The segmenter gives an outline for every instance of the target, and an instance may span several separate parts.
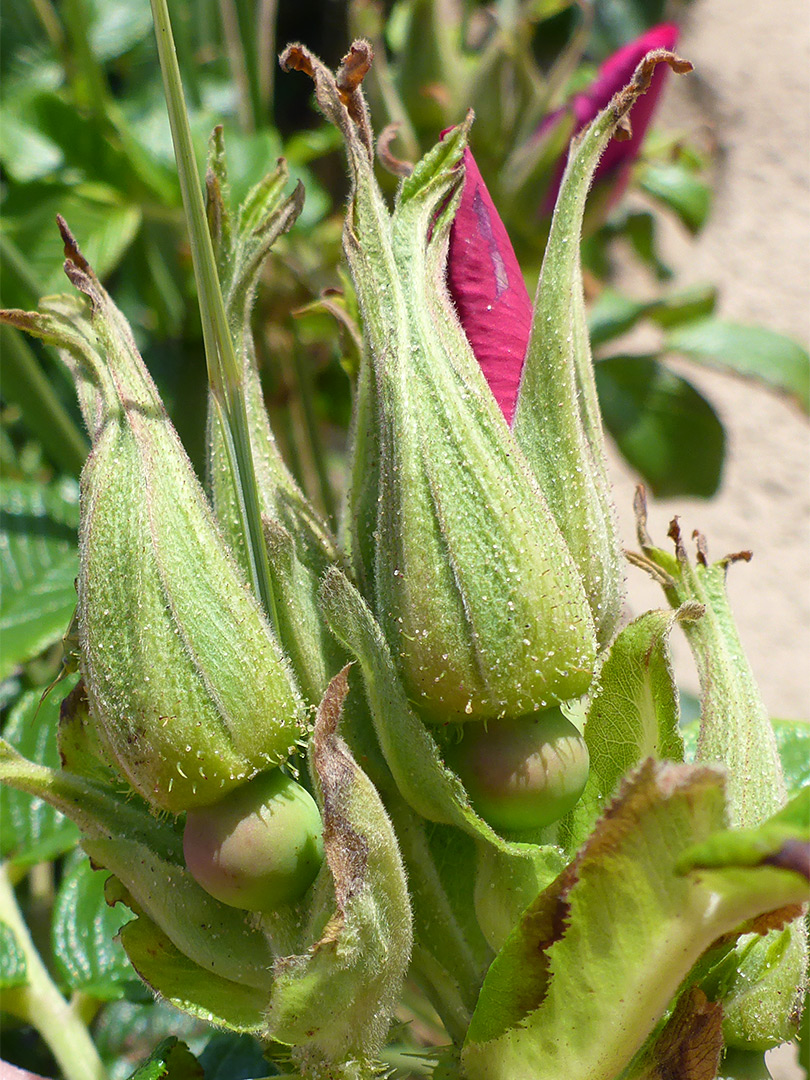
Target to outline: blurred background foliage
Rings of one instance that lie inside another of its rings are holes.
[[[298,39],[335,67],[355,34],[371,38],[377,58],[367,86],[376,130],[397,123],[389,153],[411,161],[474,106],[473,151],[517,248],[531,291],[538,276],[548,222],[544,206],[573,125],[565,101],[588,87],[610,54],[664,19],[677,21],[687,8],[655,0],[396,0],[173,0],[172,17],[200,168],[213,126],[223,123],[233,204],[283,155],[306,189],[305,208],[293,231],[279,240],[256,309],[256,344],[271,418],[289,464],[313,502],[330,515],[338,504],[359,337],[351,288],[340,269],[340,233],[347,186],[337,132],[320,121],[307,79],[276,78],[276,51]],[[206,361],[148,0],[3,0],[0,45],[3,85],[0,137],[0,298],[4,307],[34,308],[41,295],[67,290],[55,217],[59,211],[128,319],[193,462],[203,472]],[[808,409],[808,359],[800,346],[764,328],[743,328],[717,318],[713,285],[676,290],[656,239],[662,214],[697,234],[711,212],[711,148],[677,131],[652,128],[632,168],[632,201],[595,197],[583,253],[598,385],[607,427],[625,458],[655,494],[711,496],[721,483],[726,434],[712,404],[666,361],[676,354],[760,380]],[[33,760],[56,761],[55,728],[62,688],[39,707],[40,695],[60,670],[63,636],[75,606],[77,478],[88,449],[68,376],[49,351],[3,326],[0,449],[2,644],[0,695],[5,735]],[[106,908],[98,875],[74,856],[75,829],[36,801],[3,791],[0,849],[8,882],[17,886],[27,925],[60,991],[87,1020],[113,1080],[125,1079],[163,1036],[180,1036],[201,1056],[207,1080],[265,1075],[269,1067],[248,1037],[216,1034],[150,999],[111,936],[118,915]],[[402,1053],[443,1041],[434,1016],[414,997],[389,1050],[393,1076],[427,1075],[430,1066]],[[55,1067],[33,1029],[3,1013],[3,1056],[51,1076]],[[639,262],[652,285],[643,299],[618,291],[613,280],[617,250]],[[0,988],[24,985],[11,937],[0,965]],[[643,324],[658,347],[634,354],[624,336]]]

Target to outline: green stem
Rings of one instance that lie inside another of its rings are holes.
[[[462,1046],[470,1023],[470,1013],[461,1000],[458,989],[444,970],[427,951],[415,947],[411,967],[417,981],[438,1014],[445,1028],[455,1045]]]
[[[260,0],[256,20],[258,83],[258,98],[262,125],[269,123],[273,103],[275,70],[277,65],[276,56],[276,23],[278,0]]]
[[[109,1080],[108,1074],[93,1043],[87,1028],[55,986],[32,942],[31,937],[20,910],[4,866],[0,871],[0,919],[10,927],[18,945],[25,956],[27,984],[4,992],[4,1009],[36,1028],[53,1054],[66,1080]]]
[[[198,292],[208,372],[213,396],[222,415],[229,461],[238,495],[239,512],[245,537],[250,576],[254,591],[276,629],[278,624],[275,598],[263,536],[259,495],[250,440],[245,398],[242,365],[237,361],[228,324],[204,205],[166,0],[151,0],[159,55],[185,212],[190,235],[192,255]]]

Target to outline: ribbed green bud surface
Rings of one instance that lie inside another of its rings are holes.
[[[312,74],[322,109],[344,134],[354,188],[343,242],[362,313],[368,350],[360,376],[355,426],[355,451],[350,510],[354,570],[383,628],[408,691],[430,721],[515,717],[582,694],[590,684],[595,656],[594,629],[584,590],[557,524],[503,418],[452,309],[444,278],[447,237],[463,175],[459,167],[466,139],[466,124],[432,150],[401,185],[392,216],[374,180],[370,130],[358,84],[369,58],[366,45],[358,43],[335,78],[298,45],[288,50],[282,61]]]
[[[215,801],[234,786],[285,759],[298,736],[302,705],[293,675],[277,641],[221,537],[200,486],[132,340],[129,328],[65,231],[68,276],[90,301],[90,317],[68,323],[59,315],[14,313],[14,323],[58,345],[75,372],[93,444],[81,484],[79,607],[81,663],[92,716],[103,751],[139,793],[154,806],[176,812]]]
[[[614,635],[621,610],[624,574],[624,558],[613,511],[604,455],[604,439],[596,391],[584,300],[580,248],[586,198],[601,155],[638,97],[648,89],[656,63],[667,62],[677,71],[689,70],[691,65],[662,50],[650,54],[638,68],[631,83],[613,98],[608,107],[573,141],[553,217],[534,308],[533,321],[514,418],[514,433],[547,499],[583,581],[601,646]]]

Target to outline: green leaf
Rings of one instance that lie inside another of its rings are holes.
[[[564,1077],[614,1080],[653,1031],[694,963],[723,933],[739,933],[750,919],[803,902],[808,888],[805,876],[765,863],[742,867],[731,862],[718,868],[681,873],[678,866],[684,853],[724,829],[723,772],[714,768],[647,762],[629,779],[573,862],[527,911],[488,972],[463,1050],[462,1061],[468,1080],[554,1080]]]
[[[757,827],[741,829],[729,829],[717,832],[704,842],[689,848],[682,853],[677,864],[678,872],[683,873],[698,869],[714,869],[731,866],[757,866],[767,860],[773,860],[781,853],[784,860],[790,858],[785,846],[791,839],[805,845],[810,844],[810,789],[805,788],[778,812]],[[805,861],[798,866],[805,865],[809,852],[796,850],[795,857]]]
[[[144,1061],[163,1039],[173,1035],[185,1042],[197,1055],[210,1037],[211,1027],[203,1021],[180,1012],[166,1001],[155,1000],[151,990],[139,980],[137,984],[133,984],[126,998],[108,1002],[102,1006],[93,1025],[94,1040],[110,1074],[110,1080],[126,1080],[138,1064]]]
[[[681,619],[695,618],[695,611],[685,610],[681,612],[651,611],[638,618],[623,630],[614,641],[600,673],[599,685],[589,705],[584,733],[590,756],[590,771],[585,791],[564,825],[568,851],[576,850],[592,830],[609,799],[613,796],[623,777],[646,757],[683,761],[683,742],[678,729],[679,709],[669,644],[671,629]]]
[[[0,789],[0,854],[16,866],[25,867],[54,858],[74,847],[78,837],[78,831],[74,824],[40,798],[4,785]],[[56,737],[61,695],[58,689],[49,695],[40,706],[40,692],[30,691],[22,696],[10,713],[3,736],[24,755],[42,764],[54,766],[58,764]],[[68,690],[76,679],[72,679],[64,684]]]
[[[649,318],[663,327],[672,327],[710,315],[716,305],[716,290],[712,287],[696,286],[650,301],[641,301],[608,287],[602,290],[588,314],[588,323],[592,346],[596,346],[624,334],[644,318]]]
[[[108,875],[107,871],[93,870],[87,857],[81,857],[68,871],[62,881],[55,901],[51,930],[54,961],[61,986],[72,991],[79,990],[99,1000],[107,1000],[121,997],[125,991],[125,984],[137,978],[119,942],[113,939],[129,916],[121,907],[111,908],[105,900],[104,885]]]
[[[12,988],[27,985],[27,968],[25,956],[17,941],[14,931],[4,922],[0,921],[0,990],[7,990]]]
[[[804,348],[789,338],[762,326],[746,326],[714,318],[708,318],[698,322],[680,327],[668,336],[665,343],[666,349],[680,353],[710,366],[731,371],[739,375],[756,379],[794,398],[806,413],[810,410],[810,357]]]
[[[62,149],[51,138],[36,129],[14,110],[10,101],[7,97],[4,106],[4,119],[0,131],[0,160],[11,179],[22,184],[45,178],[64,163]]]
[[[90,0],[88,14],[90,24],[88,28],[90,44],[94,55],[101,61],[108,61],[121,56],[146,38],[151,32],[152,24],[149,11],[140,0]]]
[[[665,328],[673,327],[709,316],[714,312],[717,302],[717,288],[713,285],[695,285],[668,295],[651,305],[650,316],[657,324]]]
[[[0,624],[3,646],[0,662],[0,679],[4,678],[18,666],[61,639],[67,629],[76,605],[75,579],[78,571],[78,559],[76,533],[78,522],[78,485],[73,481],[64,480],[45,485],[22,481],[0,481],[0,588],[3,594],[3,609]]]
[[[659,281],[670,280],[673,276],[673,270],[662,261],[658,254],[657,235],[658,222],[653,214],[648,212],[627,213],[623,224],[618,231],[625,235],[639,259],[649,267],[655,274]]]
[[[149,918],[140,916],[125,924],[121,931],[121,941],[132,964],[142,978],[157,992],[178,1009],[211,1023],[240,1032],[260,1031],[264,1025],[265,994],[205,970],[178,950]]]
[[[711,404],[689,382],[668,369],[651,356],[613,356],[597,362],[595,374],[604,423],[628,463],[638,471],[651,490],[659,497],[682,495],[709,497],[715,493],[720,483],[725,453],[725,430]]]
[[[698,233],[705,223],[711,206],[711,188],[688,169],[679,163],[647,165],[642,169],[639,181],[641,188],[675,213],[690,232]]]
[[[191,1053],[185,1043],[181,1042],[175,1037],[171,1036],[160,1043],[147,1060],[141,1064],[131,1076],[129,1080],[203,1080],[204,1074],[203,1069]]]
[[[255,1038],[247,1034],[217,1033],[211,1037],[199,1057],[200,1063],[204,1068],[205,1080],[248,1080],[275,1074],[276,1070],[270,1065],[262,1052],[261,1046]]]
[[[650,304],[633,298],[611,288],[605,288],[591,307],[588,313],[588,325],[592,346],[596,346],[617,337],[631,329],[650,310]]]
[[[796,795],[800,789],[810,785],[810,723],[803,721],[772,719],[772,723],[789,798]]]

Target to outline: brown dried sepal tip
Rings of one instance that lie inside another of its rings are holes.
[[[90,265],[81,253],[76,240],[70,230],[65,220],[61,215],[57,213],[56,220],[63,242],[66,261],[65,271],[70,277],[69,266],[73,266],[87,273],[92,273]]]
[[[315,76],[315,70],[311,56],[302,46],[294,44],[287,47],[279,57],[280,65],[284,71],[294,70],[303,72],[314,80]]]
[[[343,58],[336,74],[336,84],[343,103],[349,110],[351,114],[353,100],[355,93],[370,69],[373,58],[373,51],[369,42],[359,39],[352,43],[349,51]]]
[[[380,133],[377,140],[376,149],[377,156],[380,162],[387,171],[396,176],[403,177],[409,177],[413,171],[414,166],[412,162],[397,158],[390,149],[396,137],[402,124],[395,122],[387,125]]]
[[[628,141],[632,136],[632,127],[629,119],[626,115],[638,97],[649,89],[655,67],[664,61],[676,74],[685,74],[693,70],[693,63],[665,49],[658,49],[647,54],[638,65],[630,83],[614,96],[611,105],[617,124],[614,136],[618,141]]]

